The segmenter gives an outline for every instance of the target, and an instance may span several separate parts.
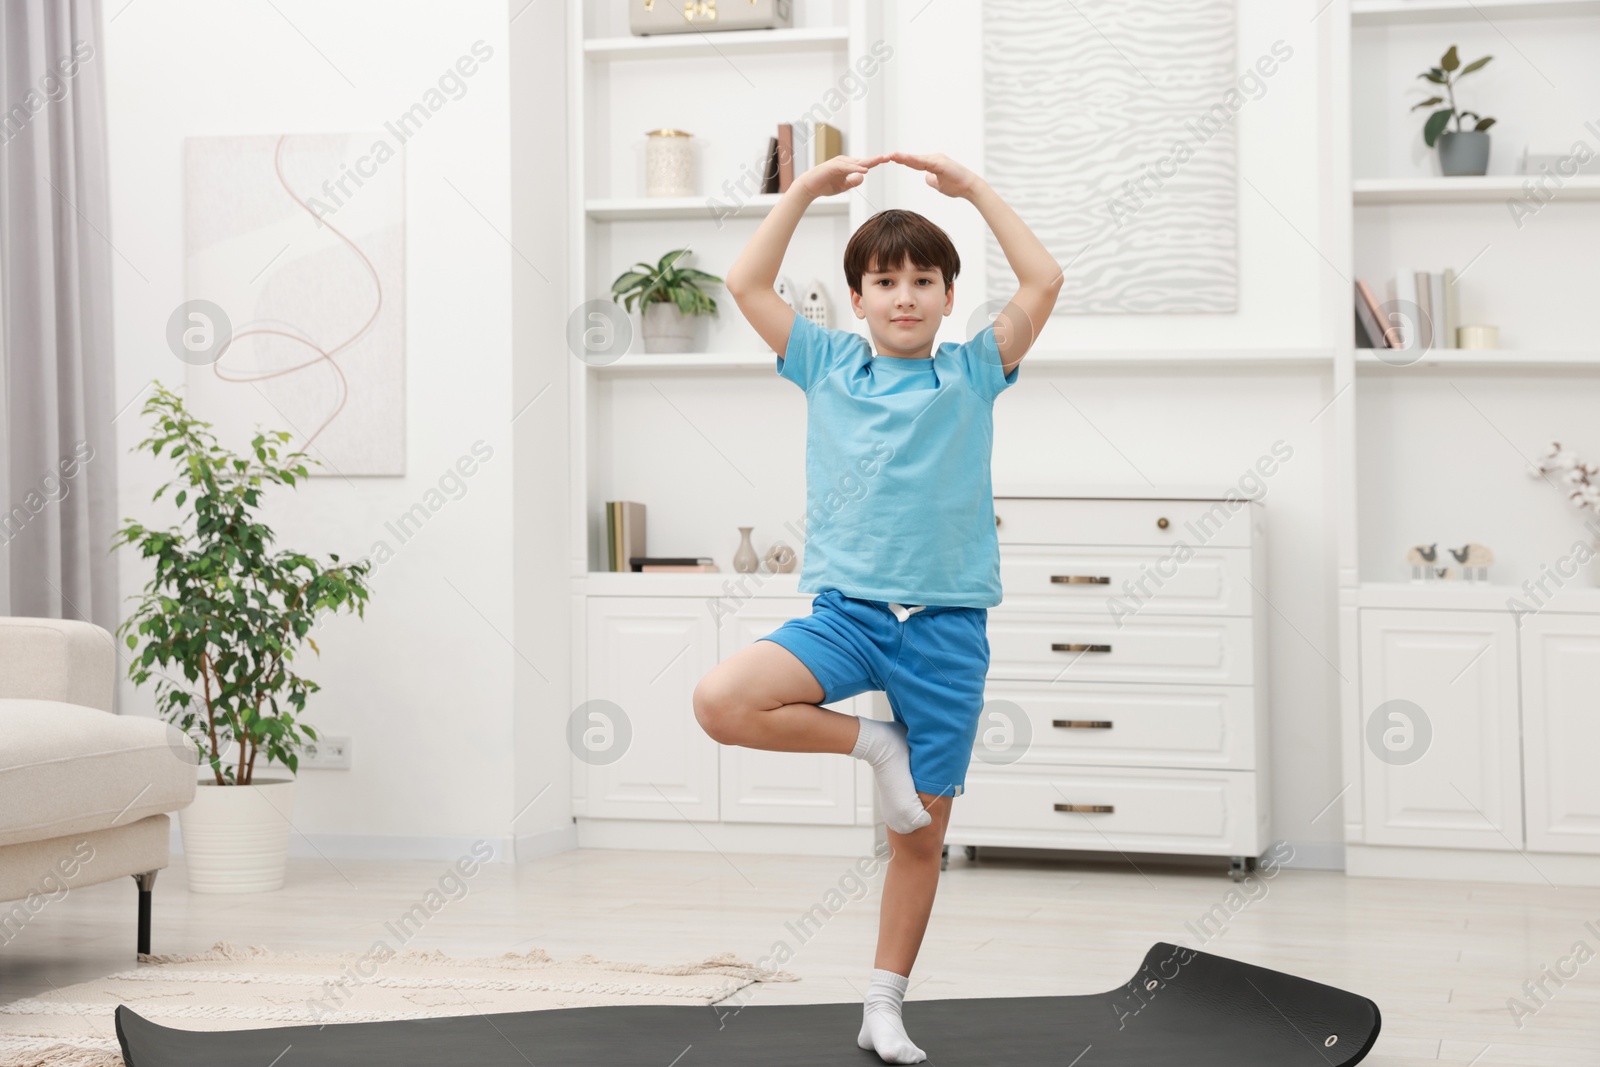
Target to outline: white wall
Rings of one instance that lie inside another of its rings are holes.
[[[297,667],[323,686],[309,701],[306,719],[321,731],[353,736],[354,764],[350,771],[302,770],[298,780],[291,852],[303,855],[383,854],[456,858],[479,836],[505,848],[515,809],[512,739],[512,518],[509,115],[507,6],[499,0],[316,3],[286,0],[271,4],[147,0],[107,5],[105,55],[109,117],[118,397],[129,406],[116,423],[122,449],[142,438],[141,392],[153,378],[181,387],[185,367],[164,346],[166,320],[184,294],[182,144],[186,136],[376,129],[414,104],[480,39],[494,52],[406,145],[406,261],[407,469],[405,477],[323,478],[271,495],[264,513],[281,546],[347,558],[367,554],[381,538],[399,550],[373,577],[374,593],[364,621],[341,617],[322,628],[320,659],[308,652]],[[384,525],[411,507],[480,439],[494,455],[403,547]],[[168,469],[146,455],[122,461],[120,492],[124,513],[152,521],[171,521],[148,500]],[[139,560],[123,556],[122,591],[133,595],[149,576]],[[562,671],[563,654],[534,646],[522,652],[550,674]],[[124,689],[124,709],[153,714],[151,694]],[[245,428],[219,424],[225,440]],[[527,247],[521,254],[542,261],[544,250]]]

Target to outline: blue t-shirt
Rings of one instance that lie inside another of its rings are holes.
[[[817,593],[831,587],[850,597],[918,605],[993,607],[1002,601],[991,475],[992,403],[998,394],[1016,381],[1018,366],[1004,376],[991,325],[965,344],[941,343],[927,359],[874,356],[868,340],[855,332],[822,328],[796,313],[785,353],[777,358],[777,372],[806,391],[808,403],[805,542],[799,591]]]

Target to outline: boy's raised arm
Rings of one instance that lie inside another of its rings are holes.
[[[781,356],[786,350],[795,312],[773,289],[784,255],[801,217],[814,199],[847,191],[862,183],[866,171],[889,157],[882,156],[865,159],[836,156],[796,177],[726,273],[723,283],[743,314],[762,339]]]
[[[946,195],[969,199],[978,209],[995,236],[1018,280],[1018,291],[996,318],[995,338],[1004,374],[1009,374],[1033,344],[1053,309],[1063,281],[1064,271],[1015,211],[980,177],[942,154],[920,155],[895,152],[888,159],[928,172],[927,184]]]

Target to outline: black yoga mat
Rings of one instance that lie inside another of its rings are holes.
[[[1301,1067],[1345,1067],[1366,1057],[1381,1027],[1379,1008],[1366,997],[1291,975],[1158,941],[1133,979],[1106,993],[1078,996],[910,1000],[902,1006],[908,1034],[927,1053],[929,1067]],[[841,1063],[880,1064],[877,1054],[856,1047],[862,1004],[718,1006],[616,1005],[420,1019],[203,1032],[160,1027],[120,1004],[115,1011],[116,1028],[127,1067],[529,1067],[819,1067]]]

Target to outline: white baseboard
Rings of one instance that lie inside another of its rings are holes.
[[[1600,855],[1421,847],[1380,846],[1351,843],[1346,845],[1346,873],[1354,877],[1397,878],[1445,881],[1476,881],[1521,884],[1552,885],[1563,887],[1600,887]]]
[[[853,856],[870,854],[882,829],[868,826],[829,827],[723,823],[692,826],[664,821],[581,818],[576,824],[516,837],[332,834],[291,834],[288,854],[295,858],[427,860],[453,861],[473,854],[473,847],[482,840],[495,850],[492,862],[524,862],[581,848],[689,851],[724,849],[731,852]],[[1344,871],[1347,847],[1341,843],[1292,843],[1293,857],[1281,864],[1282,868]],[[982,851],[996,855],[1038,856],[1105,860],[1113,852],[1013,849],[986,845]],[[1369,876],[1432,878],[1447,877],[1435,868],[1418,867],[1431,873],[1402,873],[1411,868],[1370,860],[1359,873]],[[1217,864],[1217,857],[1193,857],[1130,853],[1133,862],[1156,865]],[[1517,856],[1502,854],[1432,849],[1368,849],[1379,854],[1414,853],[1429,864],[1443,852],[1465,852],[1472,856]],[[1590,862],[1596,881],[1568,880],[1557,884],[1600,885],[1600,857],[1570,857]],[[170,828],[170,846],[173,857],[184,852],[176,814]],[[1541,880],[1530,869],[1528,881]],[[959,857],[959,847],[952,847],[952,856]],[[1384,874],[1390,866],[1400,873]],[[1461,874],[1468,878],[1490,876]]]

